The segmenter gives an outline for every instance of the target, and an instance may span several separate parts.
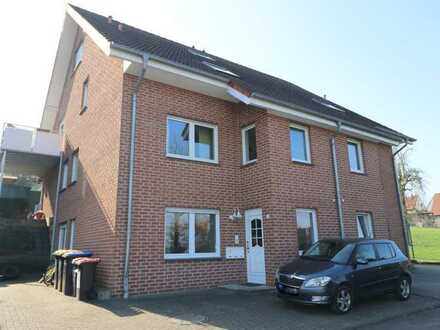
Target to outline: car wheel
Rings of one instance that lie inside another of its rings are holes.
[[[350,311],[352,307],[353,302],[353,298],[352,291],[349,287],[345,286],[340,286],[336,291],[331,306],[332,311],[338,314],[344,314]]]
[[[405,301],[409,299],[412,291],[411,282],[410,278],[407,276],[402,276],[399,280],[397,284],[396,291],[395,293],[397,298],[402,301]]]

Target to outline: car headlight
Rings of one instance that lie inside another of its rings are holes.
[[[327,276],[323,276],[321,277],[313,278],[308,280],[304,282],[303,286],[307,288],[308,287],[321,287],[325,286],[330,282],[331,278]]]

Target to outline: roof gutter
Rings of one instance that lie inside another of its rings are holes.
[[[341,122],[341,132],[345,131],[350,135],[354,129],[360,130],[377,136],[377,137],[392,140],[387,143],[397,145],[407,140],[413,142],[416,140],[402,134],[400,135],[376,130],[354,123],[345,121],[333,116],[321,113],[299,105],[286,102],[255,92],[253,92],[249,98],[250,102],[249,105],[260,107],[251,100],[261,100],[283,107],[299,111],[328,121],[332,127],[337,128],[334,122]],[[150,55],[150,61],[159,63],[205,77],[223,83],[227,93],[231,89],[229,85],[230,79],[201,70],[194,68],[153,55]],[[110,55],[126,60],[132,61],[138,63],[142,63],[143,52],[129,47],[124,46],[114,42],[110,42]]]
[[[126,244],[124,265],[123,284],[123,295],[126,300],[129,295],[129,270],[130,248],[132,227],[133,189],[134,166],[135,160],[136,127],[137,103],[137,97],[141,83],[144,78],[147,68],[150,56],[149,54],[143,52],[142,56],[143,62],[143,66],[135,85],[131,101],[131,122],[130,145],[129,165],[128,186],[128,199],[127,222]]]

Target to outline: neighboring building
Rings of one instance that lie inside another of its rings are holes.
[[[428,209],[436,219],[436,220],[440,222],[440,193],[435,193],[428,206]]]
[[[348,237],[372,237],[393,239],[406,251],[405,240],[394,173],[392,147],[413,139],[285,81],[143,31],[73,6],[68,7],[40,129],[33,132],[35,141],[41,134],[53,144],[54,137],[61,140],[63,152],[59,182],[55,148],[37,154],[48,163],[37,168],[44,178],[43,207],[48,216],[55,216],[58,247],[89,248],[102,258],[97,276],[100,285],[110,288],[114,296],[121,296],[126,288],[133,295],[246,282],[272,284],[277,266],[303,251],[319,238],[338,237],[343,233]],[[130,239],[128,264],[125,259],[128,235]],[[6,152],[6,170],[14,163]],[[14,162],[30,164],[31,160],[22,158]]]
[[[405,198],[405,204],[407,213],[413,213],[426,210],[423,204],[423,202],[419,195],[411,195],[406,197]]]

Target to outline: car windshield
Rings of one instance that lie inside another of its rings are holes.
[[[316,260],[329,261],[340,264],[346,264],[351,256],[354,246],[353,244],[340,241],[319,241],[314,244],[303,254],[302,258],[312,259]]]

